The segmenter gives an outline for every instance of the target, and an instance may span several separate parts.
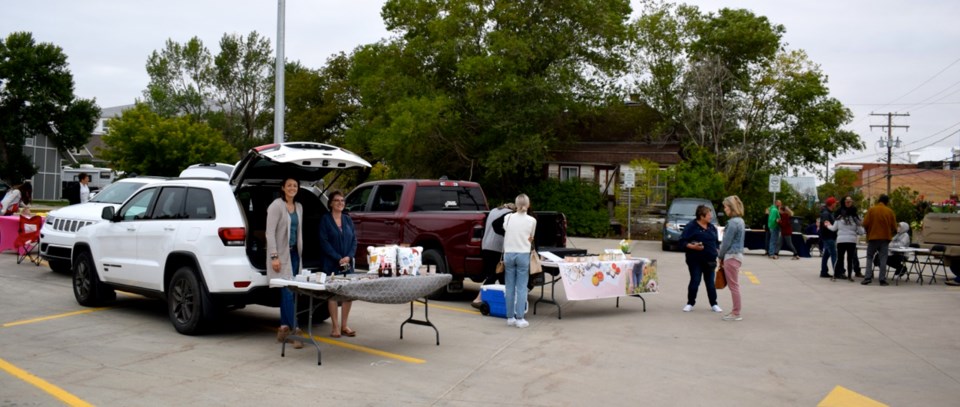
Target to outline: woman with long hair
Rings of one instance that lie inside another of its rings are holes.
[[[745,232],[745,224],[742,217],[744,213],[743,204],[737,195],[727,196],[723,201],[723,208],[728,220],[724,231],[723,240],[718,253],[720,267],[724,275],[731,294],[733,306],[732,311],[721,318],[726,321],[741,321],[741,296],[738,275],[743,259]]]
[[[286,178],[283,182],[281,189],[281,196],[274,200],[267,208],[266,239],[268,258],[268,279],[275,278],[293,279],[299,272],[303,246],[302,233],[303,206],[295,198],[299,190],[299,181],[293,178]],[[281,290],[280,319],[280,326],[277,337],[278,342],[284,342],[294,329],[296,336],[304,336],[302,332],[297,326],[294,304],[293,292],[284,286]],[[293,341],[293,347],[299,349],[303,347],[303,343],[299,341]]]
[[[507,325],[522,328],[529,326],[525,316],[528,289],[530,258],[537,220],[528,214],[530,207],[530,198],[525,194],[519,194],[515,200],[516,212],[505,216],[504,226],[505,232],[504,239],[505,293]]]
[[[837,261],[834,275],[831,281],[838,279],[846,279],[850,281],[854,281],[854,274],[858,277],[863,277],[860,269],[860,265],[857,252],[857,243],[859,236],[864,234],[860,216],[851,196],[844,197],[837,215],[835,224],[837,233]]]
[[[5,216],[14,214],[22,207],[29,206],[32,202],[32,185],[28,180],[22,184],[8,191],[0,203],[0,214]]]

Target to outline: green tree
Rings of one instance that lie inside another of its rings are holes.
[[[196,121],[202,121],[219,130],[226,141],[235,147],[239,154],[267,139],[265,128],[270,122],[272,94],[272,51],[268,40],[254,31],[245,37],[235,34],[224,34],[219,44],[221,50],[214,56],[198,37],[194,37],[182,44],[167,39],[165,48],[150,55],[146,66],[150,81],[144,93],[145,103],[155,112],[164,117],[185,115]]]
[[[548,149],[558,141],[557,130],[578,117],[585,110],[611,96],[620,71],[630,7],[627,0],[601,0],[590,2],[563,0],[549,3],[522,1],[479,2],[464,0],[434,1],[422,0],[388,0],[381,11],[387,28],[397,34],[391,39],[357,48],[352,55],[351,81],[356,88],[360,108],[349,121],[347,147],[385,160],[396,176],[420,176],[476,179],[493,188],[513,190],[540,177]]]
[[[68,68],[67,57],[61,48],[49,43],[36,43],[31,33],[17,32],[0,41],[0,178],[16,183],[21,180],[31,178],[36,172],[29,157],[24,154],[23,148],[26,138],[43,135],[52,140],[61,152],[85,146],[95,126],[101,111],[94,101],[75,97],[73,78]]]
[[[710,200],[716,203],[724,198],[726,190],[724,186],[725,179],[723,174],[719,173],[715,170],[715,157],[704,148],[689,148],[688,153],[689,157],[671,169],[673,182],[668,185],[670,197],[681,197],[702,198]]]
[[[896,217],[897,222],[906,222],[912,225],[921,221],[924,215],[918,207],[917,202],[919,199],[919,192],[913,190],[906,186],[901,186],[891,192],[890,197],[890,207],[893,211]]]
[[[604,237],[610,228],[610,220],[604,205],[605,200],[599,191],[599,187],[596,183],[579,180],[560,181],[555,179],[548,179],[531,188],[528,193],[532,202],[531,206],[534,212],[538,210],[559,211],[566,215],[568,223],[568,234],[577,236]]]
[[[218,131],[203,123],[196,122],[185,116],[166,118],[154,112],[146,104],[137,104],[134,108],[124,111],[121,116],[110,120],[110,132],[102,137],[104,146],[101,151],[102,158],[110,162],[114,169],[142,175],[167,176],[175,176],[186,167],[195,163],[218,162],[233,163],[237,158],[236,150],[224,140]]]
[[[631,48],[631,67],[637,80],[634,87],[644,102],[661,111],[673,124],[663,126],[664,136],[674,138],[684,143],[683,157],[690,158],[689,149],[704,148],[715,157],[714,170],[725,175],[726,190],[738,193],[750,189],[751,179],[760,173],[786,173],[788,168],[800,167],[815,170],[822,164],[824,156],[864,148],[857,135],[840,128],[853,118],[849,110],[829,95],[826,75],[800,50],[787,50],[782,40],[785,28],[747,10],[722,9],[715,13],[703,13],[697,7],[651,2],[633,25],[636,36]]]

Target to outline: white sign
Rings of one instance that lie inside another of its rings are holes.
[[[769,184],[768,188],[769,192],[778,193],[781,189],[781,183],[782,177],[778,175],[769,175]]]
[[[633,169],[623,169],[623,183],[625,188],[635,188],[635,173]]]

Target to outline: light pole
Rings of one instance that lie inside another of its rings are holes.
[[[285,79],[284,48],[285,24],[285,0],[278,0],[278,10],[276,64],[275,101],[274,143],[278,144],[284,142],[284,111],[285,107],[284,84]]]

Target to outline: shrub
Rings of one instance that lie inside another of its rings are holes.
[[[530,196],[534,213],[538,210],[563,212],[566,216],[568,223],[567,235],[595,237],[604,237],[610,229],[609,217],[598,185],[594,183],[580,180],[562,181],[553,179],[543,181],[534,187],[526,194]]]

